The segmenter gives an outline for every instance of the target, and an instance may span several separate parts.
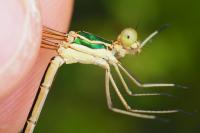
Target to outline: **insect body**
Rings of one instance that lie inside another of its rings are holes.
[[[72,37],[74,33],[75,38],[74,39],[71,43],[83,45],[92,49],[105,49],[106,47],[107,46],[112,45],[112,41],[108,41],[102,38],[96,36],[90,33],[82,31],[80,31],[76,33],[75,34],[72,30],[71,35]]]
[[[159,111],[145,110],[139,110],[131,108],[122,95],[119,90],[112,76],[110,69],[110,65],[113,66],[119,77],[123,85],[125,90],[129,95],[134,96],[141,96],[164,95],[169,96],[163,93],[148,93],[136,94],[131,91],[125,81],[120,71],[123,71],[128,78],[139,87],[173,87],[178,85],[172,84],[161,83],[149,84],[143,84],[138,81],[131,75],[125,69],[118,60],[118,58],[123,58],[127,54],[131,54],[133,55],[140,52],[142,47],[154,36],[160,31],[154,32],[141,43],[138,41],[136,32],[134,29],[130,28],[125,29],[121,32],[116,41],[109,41],[102,38],[94,35],[90,33],[81,31],[77,32],[72,31],[67,34],[60,32],[54,30],[47,27],[43,27],[42,47],[45,47],[51,49],[56,50],[58,54],[52,59],[48,68],[44,76],[43,82],[41,84],[37,95],[31,111],[27,119],[27,121],[24,127],[23,132],[28,133],[32,133],[34,129],[36,123],[38,119],[46,98],[55,75],[59,67],[64,64],[80,63],[85,64],[91,64],[99,66],[105,69],[105,86],[107,102],[109,109],[115,112],[123,114],[137,117],[150,119],[154,119],[159,118],[151,114],[162,113],[175,113],[181,110],[163,110]],[[112,101],[110,94],[110,83],[119,98],[125,109],[120,109],[113,106]],[[181,85],[177,87],[182,87]]]

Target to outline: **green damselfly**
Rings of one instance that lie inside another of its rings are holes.
[[[122,31],[117,38],[116,41],[110,41],[87,32],[83,31],[79,31],[77,32],[71,31],[68,33],[63,33],[47,27],[43,26],[42,47],[58,51],[57,54],[51,61],[44,76],[43,82],[41,84],[37,95],[31,111],[28,117],[25,125],[23,131],[27,133],[32,133],[36,124],[48,93],[52,84],[55,75],[59,67],[64,64],[80,63],[85,64],[91,64],[99,66],[105,69],[105,86],[107,102],[108,108],[113,111],[119,113],[136,117],[151,119],[157,119],[158,117],[151,114],[157,114],[174,113],[182,111],[178,109],[174,110],[142,110],[132,109],[127,102],[123,96],[120,92],[114,80],[110,70],[110,65],[113,66],[116,72],[119,77],[126,92],[131,96],[151,96],[162,95],[169,96],[168,94],[162,93],[148,93],[136,94],[131,91],[125,81],[123,75],[122,77],[121,71],[135,84],[139,87],[149,88],[152,87],[177,87],[186,88],[182,86],[171,83],[165,83],[143,84],[141,83],[132,76],[121,64],[118,59],[123,57],[127,54],[136,55],[134,54],[140,53],[141,50],[149,40],[151,40],[154,36],[160,32],[160,30],[157,30],[148,36],[145,40],[140,43],[138,40],[137,33],[133,28],[127,28]],[[120,109],[112,106],[112,100],[110,94],[110,87],[109,83],[111,83],[112,87],[113,88],[124,107],[124,109]]]

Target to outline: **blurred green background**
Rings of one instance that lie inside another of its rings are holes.
[[[129,97],[124,91],[116,75],[115,78],[123,94],[132,107],[139,109],[168,109],[181,108],[187,111],[195,112],[199,110],[200,106],[199,100],[200,94],[199,81],[200,75],[199,71],[200,65],[199,58],[200,26],[200,1],[196,0],[185,1],[177,0],[101,0],[97,1],[91,0],[76,0],[70,30],[83,30],[91,32],[107,39],[114,40],[123,28],[128,27],[136,27],[139,35],[139,39],[142,40],[149,34],[163,24],[169,23],[171,26],[156,37],[147,45],[139,55],[131,56],[126,56],[126,58],[120,60],[125,67],[139,79],[143,82],[172,82],[186,85],[190,87],[190,90],[184,90],[176,88],[144,89],[140,89],[136,87],[128,81],[130,88],[135,92],[163,92],[170,93],[177,96],[177,98],[161,97]],[[200,117],[199,112],[189,115],[182,113],[163,115],[161,116],[171,120],[167,123],[159,121],[149,120],[132,117],[115,113],[111,111],[107,108],[104,85],[104,70],[96,66],[91,65],[74,64],[70,65],[64,65],[59,71],[51,91],[49,95],[35,131],[37,133],[200,133]],[[123,107],[113,91],[112,93],[114,105],[118,107]]]

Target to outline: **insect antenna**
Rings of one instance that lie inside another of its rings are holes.
[[[141,44],[140,48],[141,48],[148,42],[156,35],[160,32],[169,27],[169,24],[165,24],[163,25],[159,28],[157,29],[159,30],[157,30],[152,33],[147,37],[146,36],[146,40],[145,38],[144,40]]]

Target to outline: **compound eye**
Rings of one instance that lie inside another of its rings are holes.
[[[137,40],[137,33],[134,29],[130,28],[127,28],[123,30],[119,36],[118,39],[122,44],[125,48],[130,48],[132,44],[136,42]]]
[[[127,39],[130,39],[130,35],[127,35]]]

